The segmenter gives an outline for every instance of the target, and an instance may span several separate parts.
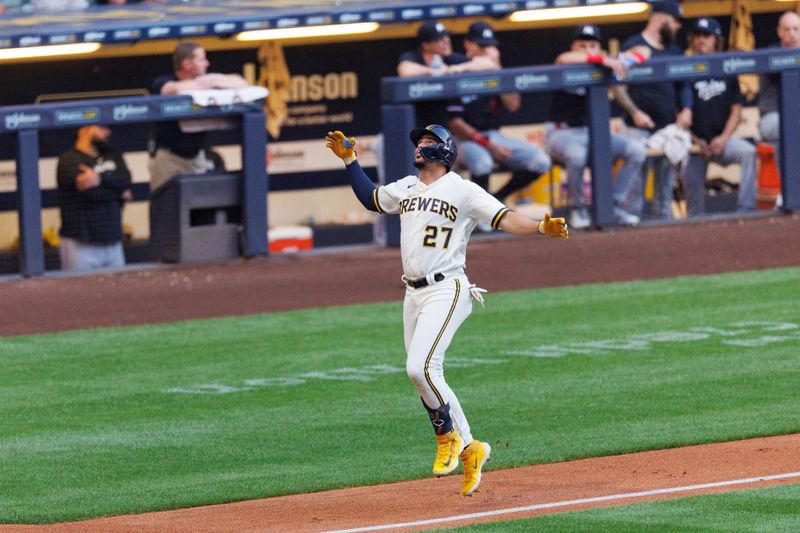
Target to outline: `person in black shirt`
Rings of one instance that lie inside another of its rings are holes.
[[[450,35],[442,23],[432,20],[427,20],[421,25],[417,32],[418,49],[403,53],[398,60],[397,73],[399,77],[436,76],[498,69],[497,64],[487,57],[470,58],[463,54],[453,52]],[[446,101],[430,101],[417,104],[416,109],[416,122],[426,124],[446,124],[448,118]]]
[[[758,106],[761,114],[760,131],[763,139],[768,142],[777,142],[779,135],[779,117],[778,113],[779,89],[779,74],[771,73],[761,76]],[[780,41],[777,46],[784,48],[800,48],[800,14],[788,10],[780,17],[777,32]]]
[[[779,158],[780,118],[778,110],[780,87],[780,75],[776,73],[769,73],[760,76],[760,89],[758,99],[758,106],[760,114],[759,131],[762,140],[774,145],[776,162]],[[792,11],[787,11],[780,17],[777,32],[780,41],[776,46],[783,48],[800,48],[800,14]],[[782,207],[782,197],[778,196],[775,207],[778,208]]]
[[[583,179],[588,157],[589,141],[586,112],[586,88],[581,87],[570,90],[555,92],[551,105],[550,122],[546,128],[545,147],[553,158],[566,167],[570,197],[569,226],[576,229],[589,228],[591,222],[583,192]],[[559,55],[554,63],[561,65],[576,64],[596,64],[609,68],[618,79],[623,79],[627,72],[627,66],[646,60],[647,50],[636,50],[627,55],[617,58],[607,55],[602,48],[602,37],[599,27],[592,25],[584,25],[576,28],[570,50]],[[624,209],[634,181],[638,179],[647,153],[642,141],[611,134],[611,151],[613,160],[622,160],[623,164],[617,175],[614,190],[614,216],[617,223],[623,225],[637,225],[640,219]]]
[[[57,166],[58,200],[61,217],[60,240],[61,269],[73,271],[107,268],[122,267],[125,263],[122,241],[122,229],[121,212],[124,201],[132,199],[130,173],[121,155],[112,150],[108,144],[111,133],[108,127],[100,125],[82,126],[77,132],[75,146],[60,155]]]
[[[186,133],[182,131],[178,122],[157,122],[155,133],[155,151],[150,162],[151,183],[150,187],[153,191],[178,174],[204,174],[209,166],[205,155],[206,137],[205,132]],[[174,73],[161,76],[154,81],[150,90],[151,94],[169,95],[189,92],[195,90],[220,89],[237,89],[245,87],[247,83],[240,75],[230,74],[206,73],[209,66],[205,51],[199,44],[188,42],[178,43],[172,57]]]
[[[671,83],[638,84],[628,87],[617,85],[614,90],[616,100],[627,112],[628,135],[640,139],[646,139],[656,131],[674,123],[681,128],[688,130],[692,122],[692,98],[690,85],[685,82]],[[644,30],[626,40],[621,48],[626,51],[637,46],[649,47],[652,58],[682,56],[681,50],[675,44],[676,35],[681,26],[681,8],[677,2],[670,0],[659,0],[652,3],[651,15]],[[672,218],[672,194],[677,172],[665,157],[657,157],[652,163],[656,180],[654,208],[656,217],[668,219]],[[629,210],[636,215],[641,215],[643,204],[643,185],[635,181],[635,195]],[[642,173],[642,182],[646,181],[646,173]]]
[[[708,162],[713,161],[722,165],[739,164],[741,171],[737,207],[740,213],[756,210],[756,150],[752,144],[733,135],[741,119],[742,98],[737,77],[728,78],[696,80],[692,83],[693,97],[693,122],[691,130],[694,142],[702,149],[700,154],[691,156],[685,171],[685,178],[687,190],[687,212],[691,216],[704,214],[705,180]],[[692,55],[702,55],[721,51],[723,37],[719,22],[712,18],[700,18],[695,23],[689,35],[689,44]]]
[[[489,96],[467,95],[449,105],[449,128],[459,140],[459,161],[467,167],[473,181],[488,191],[488,180],[496,162],[512,171],[512,177],[506,184],[493,194],[501,201],[514,192],[528,185],[550,169],[551,163],[549,156],[542,150],[522,140],[513,139],[499,133],[502,111],[515,112],[520,108],[521,98],[518,92]],[[488,58],[501,69],[499,43],[491,26],[485,22],[475,22],[469,28],[464,41],[467,58]]]

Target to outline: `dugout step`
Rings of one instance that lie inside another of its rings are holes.
[[[242,179],[240,173],[217,173],[198,175],[178,175],[152,192],[150,199],[150,228],[153,259],[179,263],[223,260],[239,257],[241,253],[241,189]]]

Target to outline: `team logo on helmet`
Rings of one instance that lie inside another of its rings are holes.
[[[420,154],[425,160],[443,164],[449,171],[455,163],[457,156],[457,146],[454,136],[443,126],[436,124],[432,124],[422,128],[417,128],[411,131],[409,136],[415,147],[424,135],[431,135],[440,141],[440,143],[424,147],[420,150]]]

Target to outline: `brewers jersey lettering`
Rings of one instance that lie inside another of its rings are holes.
[[[480,187],[451,171],[429,185],[422,183],[417,176],[411,175],[376,189],[373,200],[380,213],[399,214],[401,219],[401,251],[404,273],[407,278],[414,279],[437,273],[463,273],[465,268],[467,242],[478,221],[487,221],[496,229],[508,210],[503,204]]]

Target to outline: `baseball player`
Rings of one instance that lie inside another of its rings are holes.
[[[408,375],[417,388],[432,423],[438,445],[432,472],[438,477],[455,471],[460,457],[464,470],[461,494],[471,495],[480,485],[482,466],[490,458],[491,448],[489,444],[473,438],[458,399],[444,379],[443,368],[445,353],[459,327],[471,312],[473,298],[483,304],[482,289],[470,283],[465,274],[466,244],[478,221],[486,221],[494,227],[516,235],[540,235],[568,238],[567,226],[563,218],[546,218],[537,222],[512,211],[480,187],[451,171],[457,155],[457,147],[453,135],[441,125],[434,124],[410,131],[410,138],[415,147],[414,163],[420,175],[410,175],[387,185],[376,187],[359,166],[355,150],[356,140],[345,136],[341,131],[328,132],[326,146],[344,161],[354,194],[367,209],[379,213],[399,214],[401,222],[401,251],[406,291],[403,316]]]

